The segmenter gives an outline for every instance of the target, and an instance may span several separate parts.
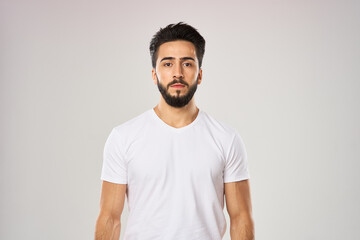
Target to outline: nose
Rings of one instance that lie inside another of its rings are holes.
[[[176,64],[175,68],[174,66],[173,78],[183,78],[182,65],[180,64]]]

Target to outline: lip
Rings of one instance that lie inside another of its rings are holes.
[[[170,86],[176,88],[181,88],[186,87],[184,85],[180,84],[174,84]]]

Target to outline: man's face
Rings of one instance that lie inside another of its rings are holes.
[[[188,103],[192,98],[197,89],[197,85],[200,84],[202,77],[202,71],[199,67],[195,47],[191,42],[180,40],[174,41],[164,43],[159,47],[157,60],[156,64],[156,68],[152,70],[153,81],[158,85],[159,90],[167,104],[174,107],[180,108],[188,104]],[[177,88],[176,84],[181,85]]]

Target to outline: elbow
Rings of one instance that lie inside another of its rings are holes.
[[[121,226],[121,220],[120,216],[114,216],[110,214],[100,214],[97,219],[96,224],[98,226],[112,226],[114,228]]]
[[[230,227],[232,228],[236,228],[241,227],[245,225],[252,229],[254,228],[254,220],[251,214],[240,214],[242,215],[238,215],[230,217]]]
[[[230,224],[230,231],[231,239],[245,239],[254,240],[255,238],[255,230],[254,221],[251,215],[246,215],[248,216],[239,216],[235,218],[230,219],[231,223]]]
[[[96,221],[95,232],[95,238],[96,240],[105,239],[110,239],[109,236],[113,236],[114,236],[114,240],[115,239],[120,237],[121,223],[120,218],[116,217],[115,218],[110,215],[102,215],[100,214]],[[110,238],[113,239],[112,237]]]

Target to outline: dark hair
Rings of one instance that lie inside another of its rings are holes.
[[[182,22],[175,24],[170,24],[164,28],[160,28],[160,29],[153,37],[150,43],[150,52],[152,63],[152,67],[155,68],[158,53],[158,49],[161,44],[172,41],[179,40],[183,40],[188,41],[194,44],[196,52],[197,57],[199,62],[199,68],[201,67],[202,63],[203,56],[205,51],[205,40],[194,27]]]

